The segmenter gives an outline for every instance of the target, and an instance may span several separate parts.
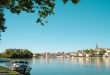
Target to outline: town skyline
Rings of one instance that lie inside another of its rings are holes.
[[[49,53],[47,52],[52,53],[64,52],[68,53],[69,52],[76,52],[80,51],[94,49],[92,50],[99,49],[110,49],[110,47],[102,47],[97,44],[99,43],[96,43],[94,48],[87,48],[83,49],[71,50],[65,50],[67,51],[63,50],[58,50],[54,51],[50,50],[51,51],[47,50],[42,51],[38,50],[35,52],[34,52],[31,50],[27,48],[8,48],[4,49],[1,53],[5,51],[7,49],[19,49],[23,50],[28,49],[29,50],[33,53]]]

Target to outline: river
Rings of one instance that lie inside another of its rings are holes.
[[[24,59],[18,59],[21,60],[27,60],[29,61],[29,65],[33,68],[32,69],[30,73],[32,75],[110,75],[110,58],[87,58],[81,57],[77,57],[75,58],[54,58],[56,59],[52,58],[40,58]],[[9,63],[1,63],[0,61],[0,65],[5,66],[9,65],[7,64]],[[15,59],[10,59],[13,60],[17,60]]]

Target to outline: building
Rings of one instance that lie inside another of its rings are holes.
[[[105,51],[106,49],[106,53],[103,55],[106,57],[110,57],[110,48],[106,48]]]
[[[95,54],[99,54],[100,50],[100,49],[97,43],[96,44],[96,48],[94,49],[98,52]]]

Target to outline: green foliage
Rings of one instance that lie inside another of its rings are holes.
[[[3,57],[3,55],[4,54],[0,53],[0,57]]]
[[[91,49],[89,51],[90,54],[94,54],[95,52],[95,50]]]
[[[38,53],[34,55],[36,56],[35,57],[37,58],[41,56],[42,55]]]
[[[84,53],[89,53],[89,50],[87,49],[82,51],[86,52]]]
[[[92,49],[88,50],[87,48],[86,50],[82,50],[86,53],[94,54],[96,51]]]
[[[10,11],[12,13],[18,14],[18,15],[23,12],[30,13],[37,13],[38,17],[39,16],[36,22],[39,23],[41,23],[42,26],[44,26],[44,23],[48,21],[45,21],[45,18],[50,15],[53,15],[54,14],[55,0],[0,0],[0,32],[4,32],[6,28],[5,25],[5,21],[6,19],[4,17],[5,13],[4,15],[4,11],[5,9]],[[68,2],[69,1],[70,1],[75,4],[76,4],[80,1],[78,0],[61,0],[65,3],[64,4]]]
[[[89,49],[83,50],[85,54],[86,52],[88,54],[89,53],[91,57],[98,57],[96,56],[101,57],[106,53],[106,50],[103,49],[99,51],[99,54],[97,54],[97,51],[92,49],[88,50]]]
[[[2,66],[0,66],[0,70],[4,71],[5,72],[10,74],[8,75],[21,75],[21,74],[15,71],[13,71],[9,69]],[[6,75],[6,74],[5,73],[5,75]]]
[[[82,50],[85,52],[83,53],[90,54],[90,57],[96,57],[97,55],[97,51],[92,49],[88,50],[87,48],[86,50]]]
[[[2,53],[2,57],[9,58],[32,58],[33,55],[32,52],[28,51],[30,50],[24,49],[6,49],[4,53]]]
[[[104,55],[106,52],[106,50],[100,50],[99,55]]]

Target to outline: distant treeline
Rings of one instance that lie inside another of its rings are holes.
[[[33,53],[27,49],[6,49],[5,52],[1,53],[0,52],[0,57],[5,58],[32,58],[33,57]]]
[[[106,50],[102,49],[98,51],[97,50],[89,49],[91,50],[86,49],[86,50],[79,51],[77,52],[82,52],[82,51],[87,54],[90,54],[90,57],[102,57],[106,52]]]

